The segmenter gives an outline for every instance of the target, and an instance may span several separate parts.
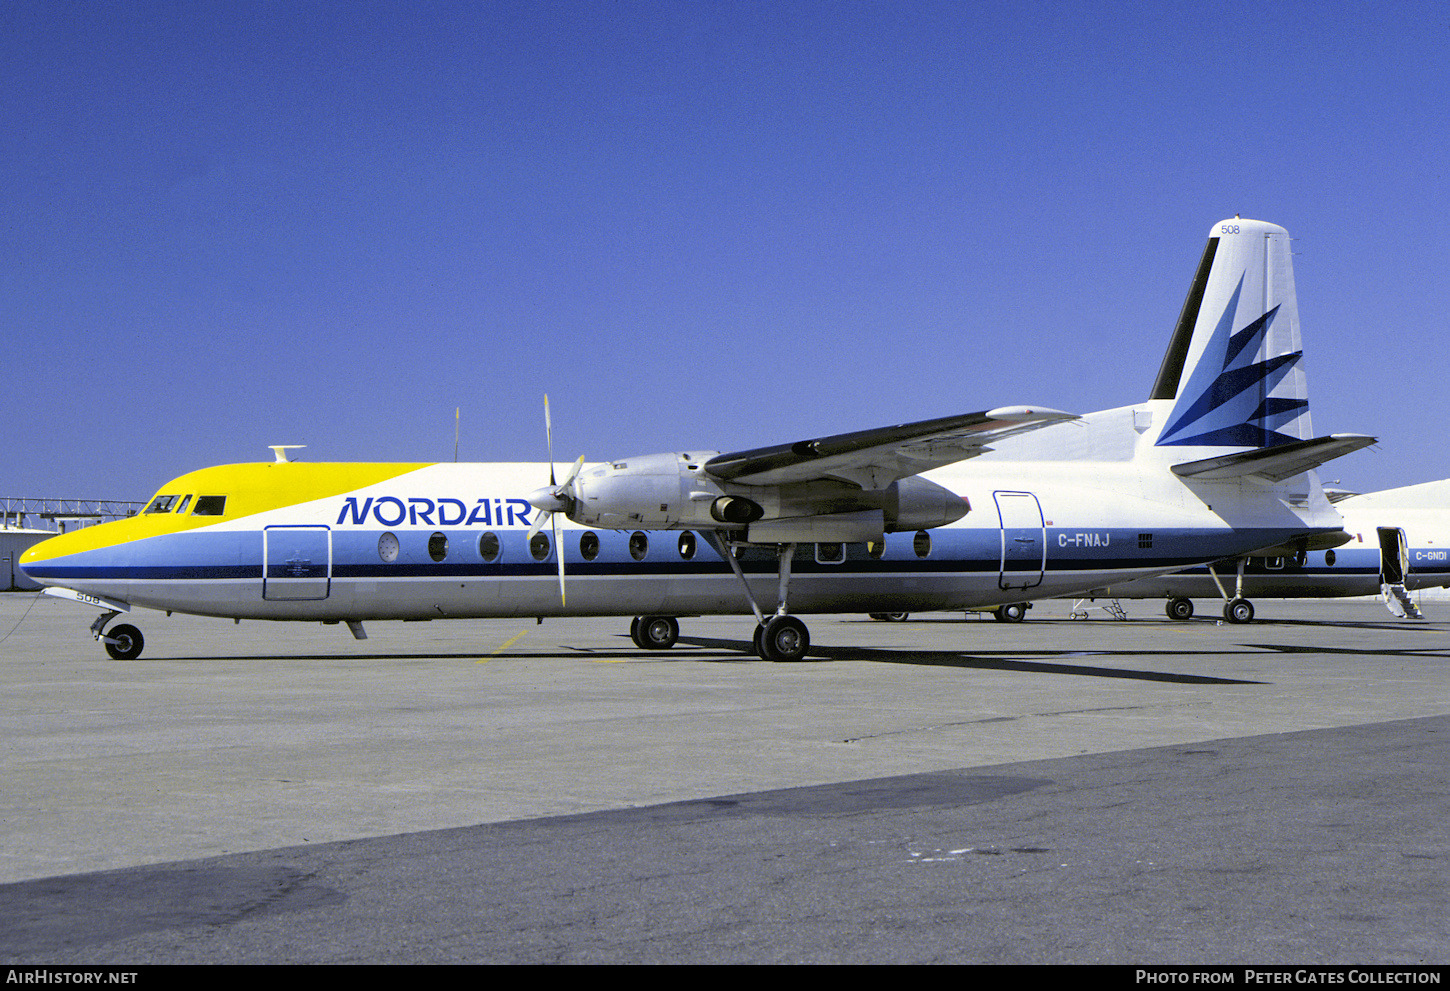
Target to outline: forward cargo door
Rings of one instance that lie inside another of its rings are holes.
[[[263,598],[267,600],[324,600],[329,596],[332,559],[331,532],[327,526],[299,526],[272,526],[264,528],[263,575]]]

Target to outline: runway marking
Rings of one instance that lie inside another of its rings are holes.
[[[524,637],[528,631],[527,628],[513,637],[491,652],[490,657],[497,656],[511,647]],[[485,663],[490,659],[486,657],[478,659],[475,663]]]

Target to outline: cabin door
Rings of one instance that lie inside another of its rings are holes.
[[[324,526],[272,526],[264,528],[263,579],[263,598],[269,600],[319,600],[328,598],[332,560],[331,530]]]
[[[1029,492],[997,491],[994,495],[1001,526],[1001,554],[999,578],[999,587],[1003,589],[1027,589],[1041,584],[1044,572],[1046,544],[1044,519],[1040,505],[1035,495]]]
[[[1381,552],[1381,583],[1387,585],[1404,585],[1409,568],[1407,541],[1403,529],[1380,527],[1378,533]]]

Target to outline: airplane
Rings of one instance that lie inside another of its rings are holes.
[[[754,613],[753,651],[763,659],[792,662],[808,655],[811,637],[799,614],[947,610],[1075,594],[1275,547],[1287,554],[1317,552],[1349,539],[1312,469],[1375,440],[1359,434],[1312,436],[1288,236],[1278,225],[1235,217],[1213,226],[1149,398],[1140,403],[1081,416],[1034,406],[1011,406],[728,453],[692,449],[574,466],[558,481],[546,398],[549,463],[304,463],[279,446],[273,462],[207,467],[167,482],[138,516],[51,538],[27,551],[19,567],[48,592],[102,609],[90,632],[118,660],[140,657],[145,638],[133,624],[105,625],[135,607],[221,617],[342,623],[363,640],[366,621],[498,617],[632,616],[631,639],[642,649],[667,649],[679,639],[679,616]]]
[[[1450,478],[1370,493],[1329,492],[1330,500],[1343,518],[1348,540],[1340,546],[1310,553],[1298,550],[1291,554],[1254,553],[1165,576],[1141,579],[1110,587],[1102,595],[1116,599],[1164,598],[1167,617],[1186,621],[1194,615],[1193,597],[1220,598],[1225,602],[1225,617],[1232,622],[1247,622],[1255,615],[1247,592],[1266,598],[1317,598],[1380,595],[1391,613],[1401,618],[1423,618],[1409,591],[1450,586]],[[1237,614],[1230,614],[1229,603],[1236,603]]]

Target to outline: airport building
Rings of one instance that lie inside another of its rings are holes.
[[[31,546],[47,538],[85,526],[134,515],[144,507],[144,503],[113,500],[94,500],[27,498],[0,498],[0,591],[35,590],[42,586],[28,580],[18,569],[17,562],[22,553]],[[41,525],[37,528],[28,525],[33,521]]]

